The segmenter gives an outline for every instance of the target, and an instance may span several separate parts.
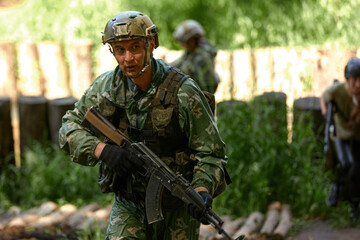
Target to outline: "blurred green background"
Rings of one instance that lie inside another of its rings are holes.
[[[264,1],[260,0],[247,1],[239,0],[219,0],[215,1],[199,0],[163,0],[129,1],[122,0],[112,1],[90,0],[21,0],[25,3],[21,6],[0,11],[0,41],[37,41],[52,40],[68,42],[77,39],[89,39],[96,43],[101,44],[101,34],[107,21],[113,16],[122,11],[131,10],[140,11],[150,16],[153,21],[160,29],[160,45],[170,49],[180,47],[172,40],[172,33],[176,26],[182,21],[189,18],[199,21],[205,28],[208,39],[220,49],[249,48],[254,48],[272,46],[307,46],[312,45],[325,46],[358,46],[360,25],[356,19],[360,8],[360,0],[291,0],[287,1],[275,0]]]
[[[172,37],[172,32],[181,21],[191,18],[199,21],[205,28],[209,41],[220,49],[257,48],[273,46],[290,47],[309,47],[307,46],[358,48],[360,40],[360,25],[357,19],[357,14],[360,9],[360,0],[254,0],[250,1],[230,0],[178,0],[114,1],[92,0],[26,0],[21,6],[0,10],[0,41],[23,42],[60,41],[66,45],[78,39],[88,39],[98,46],[101,46],[101,34],[107,21],[121,11],[136,10],[147,14],[159,28],[160,46],[172,49],[180,49]],[[327,173],[324,172],[325,160],[322,151],[322,142],[317,140],[315,134],[311,129],[310,116],[304,116],[303,124],[293,128],[293,134],[298,137],[288,142],[288,128],[276,129],[270,119],[276,119],[278,113],[276,107],[264,103],[260,106],[252,102],[229,108],[223,106],[218,106],[217,119],[220,133],[226,143],[229,160],[228,170],[234,182],[224,194],[215,199],[214,208],[220,214],[228,214],[234,217],[244,216],[253,211],[266,212],[268,204],[274,201],[291,204],[296,223],[315,218],[331,218],[339,225],[347,226],[352,224],[348,219],[347,206],[341,206],[335,210],[327,208],[325,201],[329,185]],[[69,157],[50,144],[45,146],[34,143],[25,156],[24,166],[20,169],[11,166],[0,177],[0,210],[15,204],[25,209],[49,200],[64,203],[70,202],[80,206],[85,203],[94,201],[106,205],[112,202],[112,194],[102,195],[97,185],[98,168],[84,167],[71,162]]]

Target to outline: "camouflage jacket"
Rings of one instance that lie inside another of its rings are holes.
[[[342,139],[346,140],[353,139],[360,139],[360,124],[355,125],[354,129],[349,129],[348,123],[350,119],[351,113],[354,107],[354,103],[352,97],[348,93],[346,89],[346,83],[338,83],[340,84],[335,84],[326,89],[323,94],[323,97],[326,103],[329,103],[330,101],[334,101],[336,105],[336,111],[334,115],[334,120],[336,133],[336,137]]]
[[[206,44],[203,48],[202,46],[196,48],[193,52],[185,52],[180,58],[170,64],[176,67],[183,71],[183,72],[187,74],[197,82],[201,89],[207,91],[211,93],[215,93],[217,86],[219,82],[219,77],[215,71],[214,66],[214,59],[217,52],[207,50],[210,46]]]
[[[164,79],[164,74],[170,66],[161,60],[152,59],[153,72],[152,73],[152,81],[146,92],[140,92],[140,97],[133,98],[140,91],[132,81],[124,75],[118,67],[114,70],[104,73],[96,78],[81,98],[75,105],[75,109],[67,112],[62,119],[63,124],[59,132],[59,141],[61,149],[69,153],[74,162],[84,165],[92,166],[96,165],[99,160],[94,156],[94,151],[96,146],[101,140],[81,124],[84,118],[84,115],[91,106],[95,106],[106,117],[110,119],[113,115],[116,107],[125,108],[128,119],[131,126],[140,129],[144,127],[151,101],[153,99],[158,87]],[[192,79],[188,78],[182,84],[177,94],[178,98],[178,114],[179,124],[183,131],[188,137],[188,147],[196,153],[195,157],[198,161],[194,168],[192,184],[194,188],[201,186],[207,187],[212,195],[219,186],[225,186],[224,173],[224,167],[227,161],[225,153],[225,144],[221,139],[213,116],[204,96],[196,84]]]

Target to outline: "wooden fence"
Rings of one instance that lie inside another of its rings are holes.
[[[15,139],[15,152],[21,152],[20,140],[25,138],[20,136],[21,126],[19,119],[20,106],[24,106],[33,100],[37,101],[42,97],[46,99],[46,105],[52,102],[60,101],[59,114],[66,108],[70,106],[61,99],[78,99],[97,75],[108,70],[115,68],[116,62],[105,45],[95,50],[93,43],[86,41],[73,42],[65,53],[63,46],[57,42],[22,43],[0,42],[0,96],[6,97],[0,105],[3,109],[10,105],[13,131],[8,133],[9,137]],[[274,48],[259,49],[219,50],[216,60],[216,71],[220,74],[221,81],[215,94],[217,102],[226,101],[232,99],[244,101],[251,99],[255,96],[270,92],[280,92],[285,94],[287,106],[292,107],[296,99],[303,98],[308,102],[310,98],[317,98],[325,88],[331,84],[335,77],[343,82],[343,68],[350,57],[360,56],[358,49],[328,49],[306,48],[302,49]],[[171,51],[160,47],[154,51],[155,58],[161,58],[170,63],[181,55],[181,51]],[[0,152],[5,149],[5,144],[3,140],[0,144]],[[9,119],[2,118],[0,121],[8,123]],[[316,113],[319,114],[319,108],[316,102]],[[48,136],[54,141],[58,136]],[[7,144],[6,148],[12,148],[11,144]],[[46,107],[47,112],[52,107]]]
[[[221,82],[215,95],[218,101],[233,99],[246,100],[267,91],[280,91],[285,93],[291,101],[296,98],[306,96],[318,96],[336,78],[343,82],[343,70],[348,59],[359,55],[359,51],[355,49],[326,49],[308,48],[304,49],[272,48],[263,49],[219,50],[216,60],[216,69],[220,76]],[[57,42],[23,43],[0,42],[0,95],[6,95],[12,98],[19,96],[44,96],[50,99],[72,96],[78,98],[98,74],[114,68],[117,64],[105,45],[95,51],[94,58],[92,58],[93,43],[86,41],[79,41],[72,44],[65,53],[62,45]],[[179,57],[182,51],[170,51],[161,47],[155,50],[154,56],[170,62]]]

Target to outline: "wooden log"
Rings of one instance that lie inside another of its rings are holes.
[[[232,98],[237,99],[249,100],[253,96],[255,88],[255,80],[254,65],[253,63],[254,59],[254,55],[252,50],[236,50],[227,53],[231,56],[232,62],[228,59],[224,59],[225,61],[221,64],[228,68],[228,75],[224,75],[231,79],[228,80],[227,88],[223,88],[224,99]],[[221,80],[223,79],[222,72],[218,74],[221,76]]]
[[[209,225],[205,225],[201,224],[200,227],[199,234],[202,240],[203,239],[213,239],[215,235],[216,237],[217,232],[215,228],[213,226]]]
[[[75,229],[79,226],[84,222],[86,218],[96,211],[100,209],[100,206],[97,204],[89,204],[80,208],[77,212],[72,215],[67,219],[66,223],[70,228]]]
[[[69,217],[75,213],[77,209],[74,205],[68,204],[64,204],[66,205],[61,206],[58,210],[50,214],[40,218],[35,222],[31,223],[31,227],[38,228],[51,227],[66,221]]]
[[[53,202],[46,202],[41,205],[42,206],[32,208],[32,209],[26,211],[21,213],[14,218],[8,223],[8,227],[28,227],[33,223],[37,221],[42,217],[48,215],[53,212],[58,208],[57,204]]]
[[[18,56],[21,56],[21,61],[18,61],[18,72],[17,87],[19,95],[28,96],[35,96],[44,95],[45,91],[44,84],[44,80],[42,74],[40,70],[39,61],[39,56],[37,47],[36,43],[20,43],[17,48]]]
[[[228,234],[234,238],[239,237],[235,235],[235,234],[245,222],[246,220],[246,218],[238,218],[234,220],[233,221],[230,217],[224,216],[222,218],[224,221],[223,228]],[[216,233],[216,235],[209,238],[209,240],[221,240],[226,239],[222,234]]]
[[[264,219],[264,215],[260,212],[254,212],[250,214],[245,223],[234,235],[235,236],[245,235],[245,237],[249,237],[251,234],[258,233],[263,223]]]
[[[106,45],[102,45],[99,49],[98,53],[97,54],[99,59],[99,63],[97,67],[94,72],[95,72],[95,76],[97,76],[107,71],[115,69],[115,67],[119,64],[117,64],[116,60],[109,50],[109,47]]]
[[[16,48],[14,43],[6,42],[0,42],[0,70],[1,68],[0,75],[0,95],[6,95],[10,97],[11,99],[15,99],[16,97]]]
[[[274,202],[276,203],[271,204],[268,209],[265,222],[260,231],[261,236],[263,236],[267,237],[271,235],[278,224],[279,222],[280,212],[281,206],[279,202]]]
[[[109,207],[101,208],[94,212],[90,212],[87,216],[85,220],[76,228],[80,229],[84,229],[89,230],[87,229],[92,229],[94,225],[97,225],[94,223],[98,223],[100,225],[100,229],[103,231],[106,229],[107,225],[112,209],[112,207],[111,206],[107,206]]]
[[[18,98],[19,117],[20,123],[20,150],[23,155],[26,147],[30,145],[32,141],[43,142],[49,140],[48,110],[47,107],[48,99],[44,97],[40,96],[22,96]]]
[[[9,209],[6,213],[1,215],[0,218],[0,229],[2,229],[14,218],[20,214],[21,214],[21,210],[20,208],[16,206],[13,206],[9,208]]]
[[[217,89],[215,93],[215,97],[217,102],[222,101],[229,100],[233,98],[234,92],[233,94],[232,70],[231,68],[233,59],[231,51],[223,50],[219,51],[218,52],[215,61],[215,70],[218,75],[219,75],[220,81],[218,85]]]
[[[293,225],[292,220],[291,222],[292,216],[291,210],[289,205],[283,205],[281,211],[281,219],[279,224],[275,230],[274,231],[273,235],[275,239],[285,239],[286,235],[287,237],[288,232]]]
[[[0,145],[0,175],[5,166],[6,167],[9,164],[15,164],[14,151],[14,145],[13,130],[11,122],[11,104],[10,97],[6,96],[0,96],[0,134],[1,138]]]
[[[62,118],[65,114],[67,110],[70,110],[74,108],[74,103],[77,102],[77,99],[73,97],[67,97],[65,98],[59,98],[51,100],[49,100],[48,105],[48,112],[50,136],[52,144],[58,146],[58,133],[60,128],[62,124]]]
[[[268,122],[272,128],[271,127],[272,132],[268,134],[270,134],[276,139],[278,138],[287,140],[287,107],[286,103],[287,95],[282,92],[276,92],[273,91],[269,92],[265,92],[260,95],[254,97],[253,103],[256,109],[260,109],[260,115],[263,119],[264,122]]]
[[[254,79],[252,90],[253,94],[261,94],[261,93],[269,91],[273,91],[274,71],[274,62],[273,57],[271,52],[271,48],[262,48],[258,49],[254,49],[252,54],[253,56]]]
[[[298,127],[302,128],[303,124],[311,124],[313,132],[317,137],[318,139],[323,138],[324,132],[324,119],[321,113],[319,97],[303,97],[305,98],[300,98],[294,101],[293,108],[293,127]],[[306,120],[302,122],[300,120],[304,118],[307,114],[309,117],[304,119]]]
[[[245,101],[237,100],[227,100],[217,103],[215,110],[217,116],[219,116],[225,114],[226,117],[226,114],[233,111],[237,111],[240,109],[245,108],[247,107],[247,103]]]
[[[70,91],[68,83],[68,71],[65,62],[65,58],[63,52],[63,48],[60,42],[42,42],[37,44],[37,48],[38,46],[40,68],[44,77],[45,95],[48,99],[60,98],[70,96]]]
[[[357,53],[355,48],[349,49],[336,48],[334,49],[316,49],[316,53],[313,66],[313,70],[314,74],[313,79],[315,79],[313,86],[314,93],[321,94],[327,87],[331,85],[334,78],[336,78],[341,81],[345,81],[344,74],[344,68],[348,61],[352,57],[357,57]]]
[[[80,98],[84,91],[88,88],[92,81],[93,76],[92,75],[92,60],[91,55],[92,43],[88,41],[77,42],[72,44],[70,58],[70,68],[71,72],[70,79],[71,94],[77,98]]]

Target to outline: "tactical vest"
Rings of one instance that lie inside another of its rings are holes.
[[[126,114],[124,109],[116,108],[113,118],[113,122],[115,126],[119,126],[119,129],[129,135],[130,139],[137,141],[142,141],[170,167],[173,171],[182,173],[185,178],[191,182],[193,175],[193,169],[197,162],[194,152],[188,148],[188,139],[179,126],[178,111],[178,99],[177,97],[178,91],[182,84],[189,76],[185,74],[176,68],[171,67],[164,76],[165,80],[161,83],[151,104],[144,128],[140,130],[130,127]],[[100,164],[99,183],[103,193],[112,192],[122,195],[131,200],[144,199],[144,192],[141,186],[134,186],[131,179],[118,176],[104,164]],[[172,209],[184,203],[180,200],[175,198],[165,189],[163,197],[167,198],[171,198],[171,201],[162,201],[171,205],[163,207]],[[226,183],[220,184],[214,193],[214,197],[224,191],[226,184],[230,184],[231,180],[225,168],[224,167]],[[203,91],[207,101],[209,104],[213,114],[215,113],[215,99],[213,94]]]
[[[151,103],[150,109],[143,129],[139,130],[133,128],[129,128],[129,137],[135,141],[140,141],[145,142],[148,147],[156,154],[160,157],[166,156],[171,157],[176,151],[187,148],[188,139],[187,138],[180,128],[178,116],[178,101],[177,94],[180,87],[183,82],[188,76],[181,72],[171,67],[166,73],[164,77],[164,81],[159,86],[154,98]]]
[[[129,126],[129,122],[124,109],[116,108],[112,121],[115,126],[119,126],[119,129],[124,132],[134,141],[138,141],[145,142],[148,147],[157,155],[175,172],[181,172],[186,179],[192,182],[193,170],[197,161],[195,157],[195,153],[188,148],[188,139],[185,134],[181,129],[179,125],[178,112],[178,101],[177,94],[179,89],[182,84],[189,76],[183,73],[179,70],[171,67],[164,75],[164,81],[160,84],[153,100],[143,129],[137,129]],[[122,191],[126,188],[128,192],[130,187],[128,183],[124,185],[125,181],[115,174],[103,164],[100,167],[99,182],[102,192],[113,192]],[[121,187],[118,183],[122,181]],[[127,195],[128,193],[121,193]]]

